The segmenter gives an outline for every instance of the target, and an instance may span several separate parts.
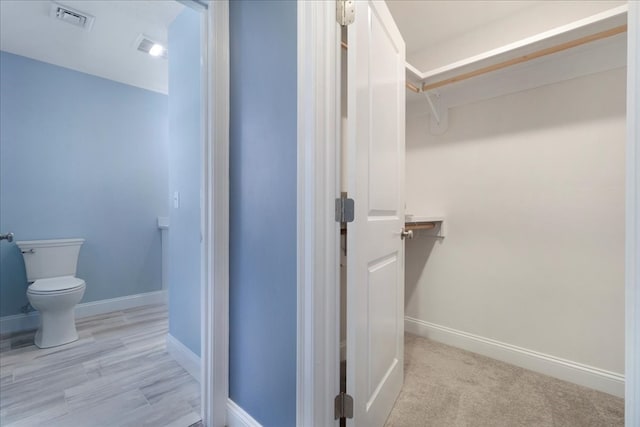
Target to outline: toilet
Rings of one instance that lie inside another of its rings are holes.
[[[78,340],[78,335],[76,329],[74,308],[82,299],[86,285],[84,280],[75,277],[79,252],[84,239],[68,239],[25,241],[16,242],[23,255],[28,283],[27,297],[32,306],[40,312],[40,324],[35,336],[34,343],[38,348],[48,348],[62,345]]]

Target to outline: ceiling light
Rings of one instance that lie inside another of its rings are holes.
[[[163,56],[165,49],[162,45],[156,43],[150,48],[148,53],[152,56],[156,57]]]
[[[153,39],[145,35],[140,34],[134,43],[134,47],[138,50],[154,57],[160,57],[166,59],[167,57],[167,49],[164,45]]]

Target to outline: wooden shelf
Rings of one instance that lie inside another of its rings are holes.
[[[623,5],[606,11],[501,47],[434,69],[422,72],[412,65],[407,64],[407,80],[426,91],[478,75],[545,55],[557,52],[595,40],[617,34],[626,30],[626,25],[628,5]]]
[[[438,226],[436,222],[411,222],[409,223],[405,223],[405,229],[408,230],[429,230],[434,229]]]
[[[405,218],[405,230],[426,231],[434,230],[437,232],[432,236],[442,238],[445,236],[444,217],[438,216],[423,216],[407,215]]]

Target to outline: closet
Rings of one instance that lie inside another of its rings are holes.
[[[552,2],[531,2],[531,6],[429,47],[452,51],[429,56],[429,49],[407,50],[404,87],[407,104],[392,113],[407,116],[400,135],[406,142],[404,159],[392,165],[369,154],[369,180],[379,168],[399,168],[398,182],[385,181],[380,194],[355,186],[357,158],[364,153],[350,145],[355,134],[348,125],[361,119],[350,114],[351,97],[380,96],[356,78],[349,77],[358,58],[347,57],[354,45],[361,56],[364,36],[348,28],[343,40],[343,113],[342,188],[350,198],[357,188],[355,222],[347,224],[341,250],[341,349],[343,393],[355,391],[354,414],[371,422],[353,425],[379,425],[384,409],[375,414],[376,400],[403,359],[393,354],[393,329],[405,331],[622,398],[624,392],[624,174],[627,6],[624,1],[582,5],[559,1],[554,15]],[[372,226],[392,217],[402,211],[402,224],[393,237],[404,246],[396,253],[361,255],[379,243],[367,235]],[[383,281],[395,280],[384,269],[401,265],[403,288],[394,293],[362,292],[363,284],[376,286],[375,274],[383,271]],[[370,37],[376,44],[375,20],[385,21],[384,13],[374,7],[361,12],[369,15]],[[396,211],[383,206],[398,184],[403,206]],[[521,28],[528,12],[534,21],[549,12],[548,26]],[[367,385],[357,390],[357,370],[365,372]],[[399,312],[377,315],[402,299]],[[351,339],[348,334],[366,324],[364,335]],[[375,128],[375,119],[355,126]],[[391,325],[394,314],[401,315],[403,323]],[[402,5],[391,4],[391,14],[401,12]],[[382,151],[391,154],[396,147],[388,144]],[[393,15],[401,33],[404,24]],[[363,312],[352,315],[352,304]],[[361,258],[349,258],[351,249]],[[365,207],[358,208],[366,192]],[[355,81],[358,87],[344,87]]]

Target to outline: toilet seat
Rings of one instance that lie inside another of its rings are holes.
[[[29,286],[27,291],[32,294],[51,294],[66,293],[78,290],[85,286],[85,281],[73,276],[64,276],[60,277],[38,279]]]

